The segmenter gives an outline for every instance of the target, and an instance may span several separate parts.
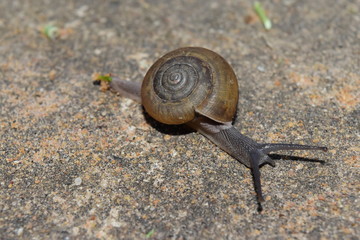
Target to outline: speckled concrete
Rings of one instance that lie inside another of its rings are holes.
[[[273,22],[273,29],[265,31],[253,12],[250,1],[151,1],[144,0],[112,1],[27,1],[14,0],[0,2],[0,239],[264,239],[357,239],[360,234],[359,220],[360,90],[360,0],[339,1],[335,0],[303,1],[290,0],[262,1]],[[261,168],[265,198],[264,211],[258,214],[250,171],[223,152],[202,136],[181,127],[164,126],[150,119],[136,103],[108,92],[102,92],[92,84],[92,75],[97,72],[108,73],[135,81],[141,81],[148,67],[161,55],[176,48],[189,45],[207,47],[219,53],[229,61],[237,74],[240,87],[240,96],[235,126],[247,135],[261,142],[289,142],[329,146],[329,152],[284,152],[280,154],[323,160],[327,162],[293,161],[286,157],[279,159],[276,167],[266,166]],[[41,29],[50,23],[58,27],[59,36],[52,41],[42,34]]]

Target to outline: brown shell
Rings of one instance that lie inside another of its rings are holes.
[[[182,124],[190,121],[195,117],[195,113],[205,116],[217,122],[230,122],[235,115],[238,98],[238,86],[236,76],[230,65],[218,54],[208,49],[196,47],[187,47],[178,49],[168,53],[159,59],[151,66],[146,75],[142,84],[141,95],[143,106],[150,116],[160,122],[167,124]]]

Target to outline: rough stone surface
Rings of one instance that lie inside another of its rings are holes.
[[[87,1],[83,0],[55,1],[48,0],[30,1],[0,1],[0,239],[279,239],[357,239],[360,234],[359,219],[360,90],[360,0],[322,0],[314,1],[278,0],[262,2],[273,23],[271,31],[265,31],[252,9],[251,1],[157,1],[137,0]],[[202,136],[180,127],[164,126],[150,119],[135,102],[108,92],[102,92],[91,83],[94,72],[109,73],[134,81],[140,81],[151,64],[164,53],[182,46],[202,46],[216,51],[231,63],[238,77],[240,94],[237,117],[234,124],[242,132],[260,142],[291,142],[329,146],[329,152],[284,152],[280,154],[299,156],[298,160],[315,159],[325,160],[325,165],[315,161],[292,161],[287,157],[282,157],[275,168],[267,165],[261,168],[265,200],[263,213],[258,213],[250,171],[223,152]],[[58,28],[58,37],[52,40],[40,32],[49,22]]]

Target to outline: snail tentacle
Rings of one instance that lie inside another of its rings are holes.
[[[259,148],[263,151],[262,152],[266,154],[272,152],[283,150],[321,150],[325,152],[329,149],[326,147],[315,146],[307,145],[294,144],[278,143],[266,143],[264,144],[259,144]]]

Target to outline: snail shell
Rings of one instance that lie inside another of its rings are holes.
[[[233,70],[226,60],[216,53],[208,49],[196,47],[187,47],[178,49],[168,53],[156,61],[147,72],[142,84],[141,93],[141,100],[145,109],[149,114],[153,118],[160,122],[168,124],[182,124],[191,121],[197,113],[220,123],[231,122],[235,114],[238,100],[238,86],[236,76]]]

